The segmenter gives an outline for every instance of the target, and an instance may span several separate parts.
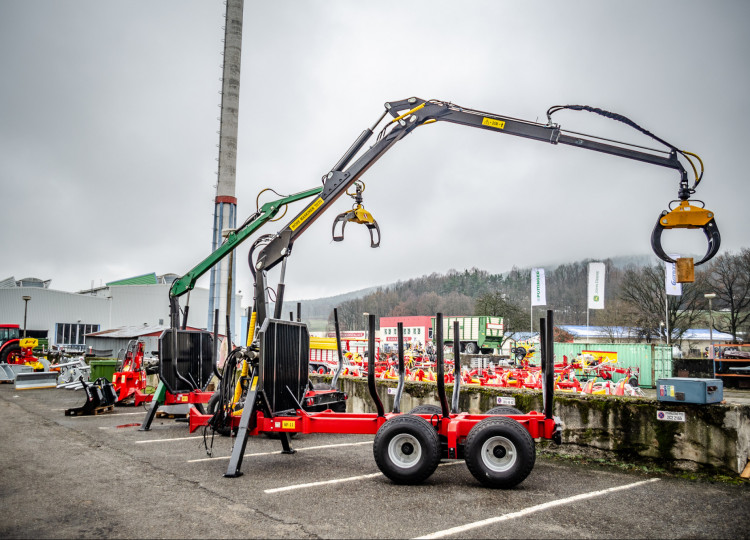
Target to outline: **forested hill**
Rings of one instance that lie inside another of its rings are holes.
[[[507,318],[525,322],[524,327],[528,330],[530,295],[530,268],[515,268],[503,274],[493,274],[476,268],[460,271],[451,270],[446,274],[435,273],[383,286],[316,300],[302,301],[302,316],[304,320],[331,318],[333,307],[338,307],[340,321],[344,329],[361,327],[363,312],[372,313],[379,317],[401,315],[429,315],[438,312],[449,314],[495,314],[500,310]],[[586,300],[589,259],[545,268],[548,307],[555,309],[558,324],[586,324]],[[607,269],[606,284],[606,296],[613,299],[617,296],[625,267],[643,267],[657,262],[654,256],[621,257],[604,260]],[[296,301],[285,303],[283,314],[296,310]]]

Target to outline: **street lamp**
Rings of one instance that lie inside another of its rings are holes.
[[[24,295],[22,298],[25,302],[24,313],[23,335],[24,338],[26,338],[27,312],[28,301],[31,300],[31,296]]]
[[[664,336],[664,331],[663,329],[665,324],[664,321],[660,321],[659,326],[660,324],[660,340],[662,340],[663,342]]]
[[[712,333],[713,325],[712,304],[712,300],[716,297],[716,293],[705,293],[704,297],[708,299],[709,303],[710,324],[709,328],[710,334],[710,356],[712,363],[713,370],[713,374],[714,378],[716,377],[715,362],[715,358],[713,340]]]

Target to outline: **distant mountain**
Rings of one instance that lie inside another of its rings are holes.
[[[388,287],[391,285],[381,285],[358,290],[333,296],[314,299],[284,301],[282,313],[287,314],[292,311],[296,317],[297,303],[301,302],[301,313],[303,319],[327,319],[333,309],[344,302],[366,296],[382,288]]]
[[[364,299],[368,311],[383,316],[394,309],[387,297],[394,296],[405,299],[411,306],[400,306],[401,313],[406,314],[404,309],[419,310],[416,302],[420,297],[424,299],[426,294],[434,293],[444,298],[452,294],[454,302],[464,299],[475,299],[488,292],[500,290],[508,293],[508,300],[522,304],[528,302],[529,268],[515,268],[501,274],[493,274],[473,268],[465,271],[452,271],[445,275],[435,274],[402,280],[395,283],[366,288],[333,296],[315,299],[301,300],[301,312],[303,320],[327,321],[334,307],[341,307],[340,314],[352,305],[353,301]],[[585,287],[588,259],[584,261],[552,263],[544,266],[551,284],[557,279],[559,289],[571,291]],[[654,255],[642,255],[613,257],[606,260],[608,268],[619,270],[629,267],[640,267],[652,265],[659,262]],[[283,314],[296,313],[298,299],[284,302]],[[619,271],[610,276],[615,290]],[[576,311],[584,310],[578,305]]]

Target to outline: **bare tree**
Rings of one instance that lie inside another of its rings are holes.
[[[707,290],[716,293],[715,308],[722,311],[721,317],[715,317],[713,326],[716,330],[732,334],[733,340],[737,343],[739,331],[750,321],[750,249],[744,247],[737,256],[730,252],[720,255],[714,259],[706,271],[705,280]]]
[[[668,324],[671,342],[680,340],[683,334],[701,318],[699,308],[704,304],[702,281],[697,278],[694,284],[685,283],[682,288],[683,294],[679,296],[667,296],[665,288],[665,270],[663,264],[638,268],[630,268],[625,271],[619,297],[632,308],[632,319],[629,324],[640,329],[640,338],[648,342],[653,338],[666,338],[666,325]],[[662,327],[661,322],[666,323]]]

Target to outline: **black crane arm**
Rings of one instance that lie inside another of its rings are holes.
[[[262,305],[265,291],[263,272],[270,270],[290,254],[294,241],[332,204],[394,145],[417,127],[440,121],[463,125],[554,144],[561,144],[614,155],[676,170],[680,176],[679,198],[686,202],[693,190],[689,189],[687,173],[677,156],[678,152],[673,146],[668,152],[646,151],[614,141],[603,142],[601,138],[562,131],[559,125],[550,122],[543,124],[465,108],[448,102],[411,98],[386,103],[384,113],[372,127],[364,130],[329,173],[323,176],[323,191],[286,225],[260,253],[255,263],[256,278],[256,300],[259,306],[258,321],[265,320],[265,309]],[[380,132],[375,143],[362,153],[354,162],[349,164],[373,135],[376,128],[388,114],[393,117]],[[715,225],[709,236],[709,231],[704,229],[709,240],[709,251],[701,263],[711,258],[718,250],[720,241]],[[659,244],[653,248],[660,259],[671,260],[664,253]],[[689,227],[684,224],[672,226]],[[699,179],[696,173],[696,186]]]

